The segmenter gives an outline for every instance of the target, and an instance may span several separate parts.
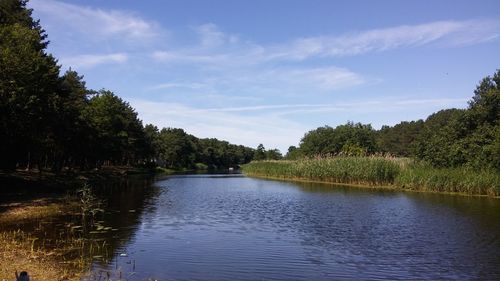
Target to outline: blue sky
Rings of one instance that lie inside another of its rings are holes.
[[[131,104],[145,124],[151,123],[161,127],[179,127],[198,137],[214,137],[253,147],[262,142],[266,148],[278,148],[285,153],[289,145],[297,145],[305,132],[324,125],[336,126],[349,121],[370,123],[375,127],[423,118],[440,109],[466,106],[479,80],[500,68],[500,1],[289,1],[282,0],[224,1],[220,0],[148,1],[116,0],[72,1],[32,0],[29,5],[49,35],[49,51],[56,56],[64,69],[71,67],[84,76],[89,88],[111,90]]]

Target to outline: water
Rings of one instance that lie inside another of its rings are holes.
[[[170,177],[153,182],[149,180],[129,181],[102,190],[111,211],[106,214],[103,223],[119,230],[109,234],[103,234],[111,249],[111,259],[107,261],[96,259],[93,265],[94,272],[109,271],[129,280],[227,280],[427,280],[500,280],[500,199],[374,190],[317,184],[292,183],[249,178],[239,175],[184,175]]]

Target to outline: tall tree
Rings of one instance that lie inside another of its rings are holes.
[[[256,149],[254,153],[254,155],[253,159],[258,161],[267,159],[266,158],[266,152],[265,148],[263,144],[259,144]]]
[[[408,122],[404,121],[392,127],[390,126],[384,126],[376,133],[377,145],[379,152],[389,153],[393,155],[399,156],[403,156],[407,157],[414,154],[415,139],[416,140],[423,129],[424,125],[424,121],[422,120]]]
[[[370,125],[367,125],[359,123],[348,122],[347,124],[337,126],[335,129],[328,126],[320,127],[305,134],[300,143],[300,151],[306,156],[326,155],[343,153],[349,155],[363,155],[375,152],[376,150],[375,132]]]
[[[95,132],[96,140],[94,152],[94,158],[100,162],[105,161],[111,164],[129,164],[134,163],[141,159],[143,155],[143,147],[140,141],[144,139],[144,133],[141,121],[138,119],[137,114],[131,106],[120,98],[110,91],[105,90],[101,90],[95,96],[91,98],[85,114]]]
[[[170,168],[191,168],[194,166],[195,154],[194,155],[195,150],[194,137],[186,133],[183,129],[173,128],[163,128],[160,132],[160,158],[164,161],[166,166]]]
[[[54,106],[55,102],[58,98],[59,68],[55,59],[45,52],[48,43],[44,30],[40,27],[39,22],[32,19],[30,10],[26,8],[26,1],[4,0],[0,2],[0,127],[0,153],[2,157],[0,161],[0,168],[15,168],[17,163],[36,158],[39,162],[41,157],[46,156],[48,147],[53,144],[53,121],[57,118]]]
[[[469,104],[469,108],[465,110],[455,109],[443,110],[432,115],[425,121],[424,128],[416,143],[416,154],[418,158],[425,160],[438,167],[442,167],[466,165],[479,169],[490,168],[500,170],[500,134],[500,92],[499,88],[500,78],[500,71],[498,71],[491,77],[486,77],[479,83]]]

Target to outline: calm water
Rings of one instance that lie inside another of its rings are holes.
[[[120,277],[130,280],[235,280],[409,280],[500,280],[500,200],[457,196],[379,191],[327,185],[280,182],[249,178],[238,175],[185,175],[156,180],[146,179],[126,180],[98,189],[100,196],[107,199],[108,210],[100,224],[114,230],[90,235],[98,242],[106,241],[105,251],[96,254],[92,276],[82,280],[98,280],[100,273],[103,279],[106,271],[111,272],[113,280]]]

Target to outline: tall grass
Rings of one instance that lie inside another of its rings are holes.
[[[495,196],[500,196],[500,176],[498,172],[492,171],[476,171],[465,168],[458,168],[436,169],[424,163],[416,162],[407,158],[365,157],[329,157],[327,158],[315,158],[292,161],[258,161],[243,165],[243,172],[248,175],[285,179],[293,179],[317,181],[336,183],[357,184],[388,187],[422,191],[455,192]]]
[[[323,158],[305,159],[293,161],[268,161],[252,162],[243,166],[244,173],[251,175],[263,176],[279,178],[303,179],[339,183],[364,184],[375,185],[392,184],[398,174],[401,167],[400,163],[380,157],[331,157],[327,158]]]
[[[452,168],[433,168],[432,166],[421,163],[413,163],[406,168],[401,170],[395,181],[395,185],[403,189],[423,191],[450,192],[456,192],[470,194],[496,196],[500,196],[500,175],[497,171],[487,170],[477,171],[466,167]]]

